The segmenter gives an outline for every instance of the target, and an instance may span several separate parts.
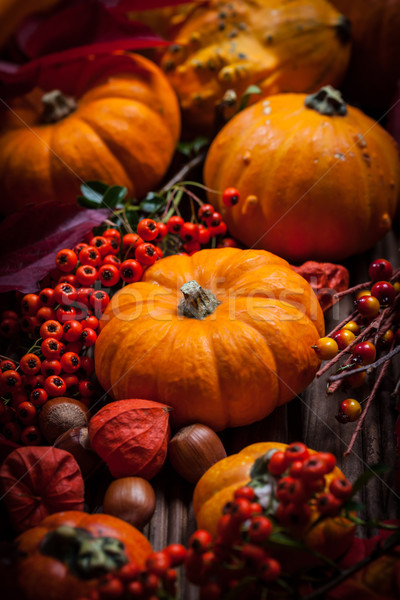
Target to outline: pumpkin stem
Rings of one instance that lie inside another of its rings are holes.
[[[53,90],[43,95],[42,99],[43,107],[43,111],[41,117],[41,121],[45,123],[52,123],[57,122],[69,115],[77,108],[77,104],[74,98],[65,95],[59,90]]]
[[[332,116],[345,116],[347,113],[347,105],[343,100],[340,92],[329,85],[323,87],[317,92],[306,97],[304,103],[306,107],[311,108],[323,115]]]
[[[65,525],[57,528],[46,534],[40,546],[41,554],[55,558],[67,565],[71,573],[82,579],[88,579],[100,576],[118,569],[129,561],[124,552],[124,544],[119,540],[109,537],[94,537],[89,531]]]
[[[190,281],[182,285],[181,290],[183,297],[180,302],[178,308],[179,313],[186,317],[201,320],[213,313],[220,303],[215,296],[210,290],[204,289],[195,281]]]

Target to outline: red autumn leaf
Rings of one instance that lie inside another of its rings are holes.
[[[138,476],[149,480],[158,472],[166,459],[167,447],[170,435],[169,418],[169,407],[160,403],[139,399],[129,399],[112,402],[101,409],[89,420],[89,433],[92,449],[102,458],[109,468],[111,473],[115,478],[131,476]]]
[[[75,459],[69,452],[51,447],[35,447],[25,446],[11,452],[0,467],[0,485],[4,503],[9,515],[12,525],[17,532],[21,532],[40,523],[42,519],[51,514],[65,510],[82,510],[84,503],[84,484],[80,469]]]
[[[313,261],[308,261],[298,267],[292,267],[295,271],[308,281],[316,294],[321,306],[324,311],[331,307],[335,303],[334,294],[346,290],[349,285],[349,273],[347,269],[341,265],[329,263],[321,263]]]
[[[106,219],[110,212],[105,209],[96,210],[80,208],[76,205],[59,205],[56,201],[43,205],[43,210],[38,211],[35,207],[26,208],[23,212],[15,213],[5,218],[0,224],[0,253],[2,257],[2,262],[0,266],[0,292],[18,290],[24,293],[33,292],[39,289],[38,283],[49,271],[55,267],[55,255],[61,248],[73,248],[94,227],[98,225]]]
[[[121,70],[131,71],[133,67],[126,57],[109,54],[116,51],[142,49],[168,44],[146,26],[131,20],[119,12],[108,12],[99,1],[93,0],[86,1],[74,0],[45,15],[37,15],[26,20],[19,29],[13,42],[18,48],[17,54],[25,56],[28,62],[24,64],[18,64],[7,61],[0,61],[0,91],[2,97],[10,97],[26,93],[36,86],[46,90],[57,88],[68,94],[78,95],[88,86],[87,81],[92,80],[104,71],[105,62],[108,75]]]

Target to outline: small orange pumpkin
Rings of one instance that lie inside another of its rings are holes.
[[[0,137],[0,210],[6,213],[22,209],[29,204],[39,204],[56,199],[61,203],[74,203],[82,181],[101,180],[107,183],[125,186],[132,196],[141,197],[160,182],[171,161],[180,132],[180,116],[178,103],[174,92],[159,67],[147,59],[138,55],[129,55],[136,70],[128,73],[117,73],[88,89],[77,102],[58,93],[44,94],[37,88],[25,96],[15,99],[0,117],[3,132]],[[47,109],[43,113],[43,101]],[[43,122],[44,114],[49,122]]]
[[[77,511],[66,511],[54,514],[46,518],[37,526],[24,532],[16,540],[17,547],[22,556],[17,562],[16,567],[17,585],[24,594],[24,600],[77,600],[82,597],[87,597],[96,586],[101,575],[117,569],[127,562],[134,562],[143,569],[147,556],[153,551],[150,542],[137,529],[118,518],[103,514],[89,514]],[[92,562],[91,557],[92,551],[94,557]]]
[[[239,100],[248,87],[254,84],[260,88],[263,96],[284,92],[310,92],[327,83],[338,85],[344,75],[350,55],[350,38],[349,21],[324,0],[212,0],[192,9],[173,39],[174,43],[163,56],[161,66],[178,95],[185,124],[196,131],[212,133],[217,105],[221,102],[227,90],[233,90]],[[260,96],[256,94],[251,96],[252,101],[258,100]],[[240,105],[238,101],[230,115]]]
[[[240,193],[240,202],[232,207],[223,206],[221,195],[210,193],[209,198],[223,214],[231,234],[246,245],[269,250],[293,262],[302,262],[306,260],[336,261],[368,249],[390,230],[400,192],[400,166],[398,150],[395,141],[385,130],[359,110],[344,103],[339,93],[328,85],[314,95],[294,94],[278,94],[249,107],[232,119],[220,132],[213,142],[207,156],[204,171],[205,182],[208,187],[222,192],[226,187],[235,186]]]
[[[320,363],[311,347],[324,329],[323,314],[315,295],[308,283],[291,269],[287,262],[267,252],[226,248],[200,251],[191,256],[174,255],[160,260],[146,270],[143,281],[126,286],[114,295],[101,320],[101,332],[95,346],[95,368],[100,384],[117,400],[135,397],[141,397],[171,406],[170,420],[174,427],[200,422],[216,430],[252,423],[271,413],[275,407],[289,401],[311,382]]]
[[[198,528],[207,530],[215,537],[217,533],[217,524],[225,504],[232,499],[235,490],[249,483],[250,479],[250,472],[256,459],[264,455],[272,449],[284,451],[288,445],[276,442],[261,442],[249,446],[243,449],[238,453],[227,457],[215,464],[204,474],[195,487],[193,499],[193,508]],[[311,517],[308,523],[292,529],[294,536],[299,538],[309,547],[331,558],[340,556],[350,545],[354,537],[355,525],[342,516],[326,518],[310,529],[310,524],[318,519],[320,515],[315,507],[311,507]],[[343,477],[343,474],[336,466],[333,471],[325,475],[326,491],[332,478]],[[309,449],[309,454],[315,454],[314,450]]]

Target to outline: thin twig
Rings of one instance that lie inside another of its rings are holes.
[[[363,289],[367,289],[369,285],[371,285],[372,281],[366,281],[368,282],[361,283],[349,288],[348,289],[341,292],[336,293],[334,296],[335,299],[338,299],[349,294]]]
[[[361,340],[362,340],[369,331],[378,327],[380,321],[374,320],[345,348],[339,352],[336,356],[329,361],[317,372],[316,377],[320,377],[327,371],[347,353]]]
[[[360,417],[357,422],[357,425],[354,431],[350,441],[347,449],[344,453],[344,457],[349,455],[353,447],[368,412],[368,410],[374,398],[386,372],[389,366],[389,360],[387,360],[388,355],[385,356],[386,361],[383,365],[365,405],[365,407]],[[398,352],[400,350],[400,346],[394,349]],[[393,340],[393,345],[395,342]]]
[[[331,336],[341,329],[349,322],[353,320],[357,322],[361,319],[361,315],[357,309],[356,308],[353,312],[340,323],[330,332],[329,336]]]
[[[335,375],[330,376],[328,380],[330,382],[334,382],[343,379],[348,376],[359,373],[365,371],[369,369],[374,369],[389,360],[395,355],[400,352],[400,345],[399,345],[382,357],[376,361],[370,364],[360,367],[356,369]]]
[[[206,150],[203,150],[196,156],[187,163],[157,192],[160,194],[164,193],[174,185],[184,179],[187,174],[197,166],[203,162],[205,158],[206,154]]]

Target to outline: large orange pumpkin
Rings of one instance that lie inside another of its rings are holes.
[[[174,38],[174,43],[163,56],[161,65],[177,93],[181,105],[184,122],[193,130],[212,133],[216,109],[227,90],[234,90],[239,100],[233,110],[238,108],[240,98],[250,85],[255,84],[260,88],[263,96],[284,92],[310,92],[327,83],[334,85],[339,84],[346,69],[350,54],[350,33],[348,21],[325,0],[210,0],[192,10]],[[250,97],[254,102],[261,97],[256,94]]]
[[[217,523],[222,514],[222,510],[227,501],[231,501],[235,490],[244,485],[248,484],[251,479],[250,473],[255,460],[273,449],[283,451],[287,448],[286,444],[275,442],[261,442],[246,447],[238,453],[227,457],[216,463],[204,474],[195,487],[193,499],[193,508],[198,528],[205,529],[215,537],[217,533]],[[310,524],[317,520],[320,515],[315,506],[311,506],[310,522],[292,529],[293,536],[300,538],[309,547],[331,558],[337,558],[350,546],[355,532],[355,525],[342,516],[326,518],[310,529]],[[326,491],[333,478],[343,477],[343,474],[336,466],[333,471],[325,475]],[[297,563],[297,568],[301,565],[297,556],[292,567]],[[308,449],[310,454],[316,453],[312,449]],[[293,553],[289,552],[292,560]]]
[[[1,114],[3,131],[0,137],[0,211],[12,212],[31,204],[37,204],[56,199],[60,202],[75,202],[82,181],[95,180],[126,186],[133,196],[140,197],[158,184],[169,166],[180,132],[180,115],[176,96],[161,70],[152,62],[138,55],[130,55],[136,71],[116,74],[93,86],[76,102],[59,94],[45,95],[46,109],[43,113],[43,93],[37,88],[24,97],[18,98]],[[47,120],[56,122],[43,123],[44,115]]]
[[[352,50],[349,68],[344,81],[344,88],[349,96],[363,107],[382,110],[390,108],[396,88],[397,81],[400,77],[400,62],[398,58],[400,54],[400,0],[330,0],[333,5],[347,16],[351,22]],[[376,116],[381,117],[382,112]]]
[[[116,570],[128,562],[134,562],[143,569],[147,556],[153,551],[150,542],[135,528],[118,518],[103,514],[91,514],[75,511],[67,511],[54,514],[46,518],[37,526],[24,532],[15,540],[21,557],[16,564],[17,586],[25,593],[24,600],[78,600],[78,598],[89,596],[90,590],[98,585],[98,578],[105,573]]]
[[[140,397],[172,406],[171,421],[175,427],[200,422],[218,431],[230,426],[246,425],[261,419],[273,411],[275,407],[290,400],[310,383],[320,363],[311,347],[324,330],[322,311],[309,284],[292,270],[286,261],[267,252],[227,248],[201,251],[191,256],[171,256],[157,262],[145,272],[143,281],[126,286],[114,295],[101,320],[101,331],[95,347],[95,363],[97,376],[103,388],[116,399]]]
[[[231,208],[222,204],[220,195],[210,193],[210,199],[222,212],[231,234],[247,245],[272,251],[293,262],[308,260],[336,261],[370,248],[390,229],[400,193],[400,166],[398,150],[395,141],[382,127],[357,109],[346,105],[336,91],[327,85],[314,95],[294,94],[281,94],[272,96],[249,107],[232,119],[221,131],[212,143],[206,159],[204,177],[207,186],[221,192],[228,186],[235,186],[240,192],[240,202]]]

